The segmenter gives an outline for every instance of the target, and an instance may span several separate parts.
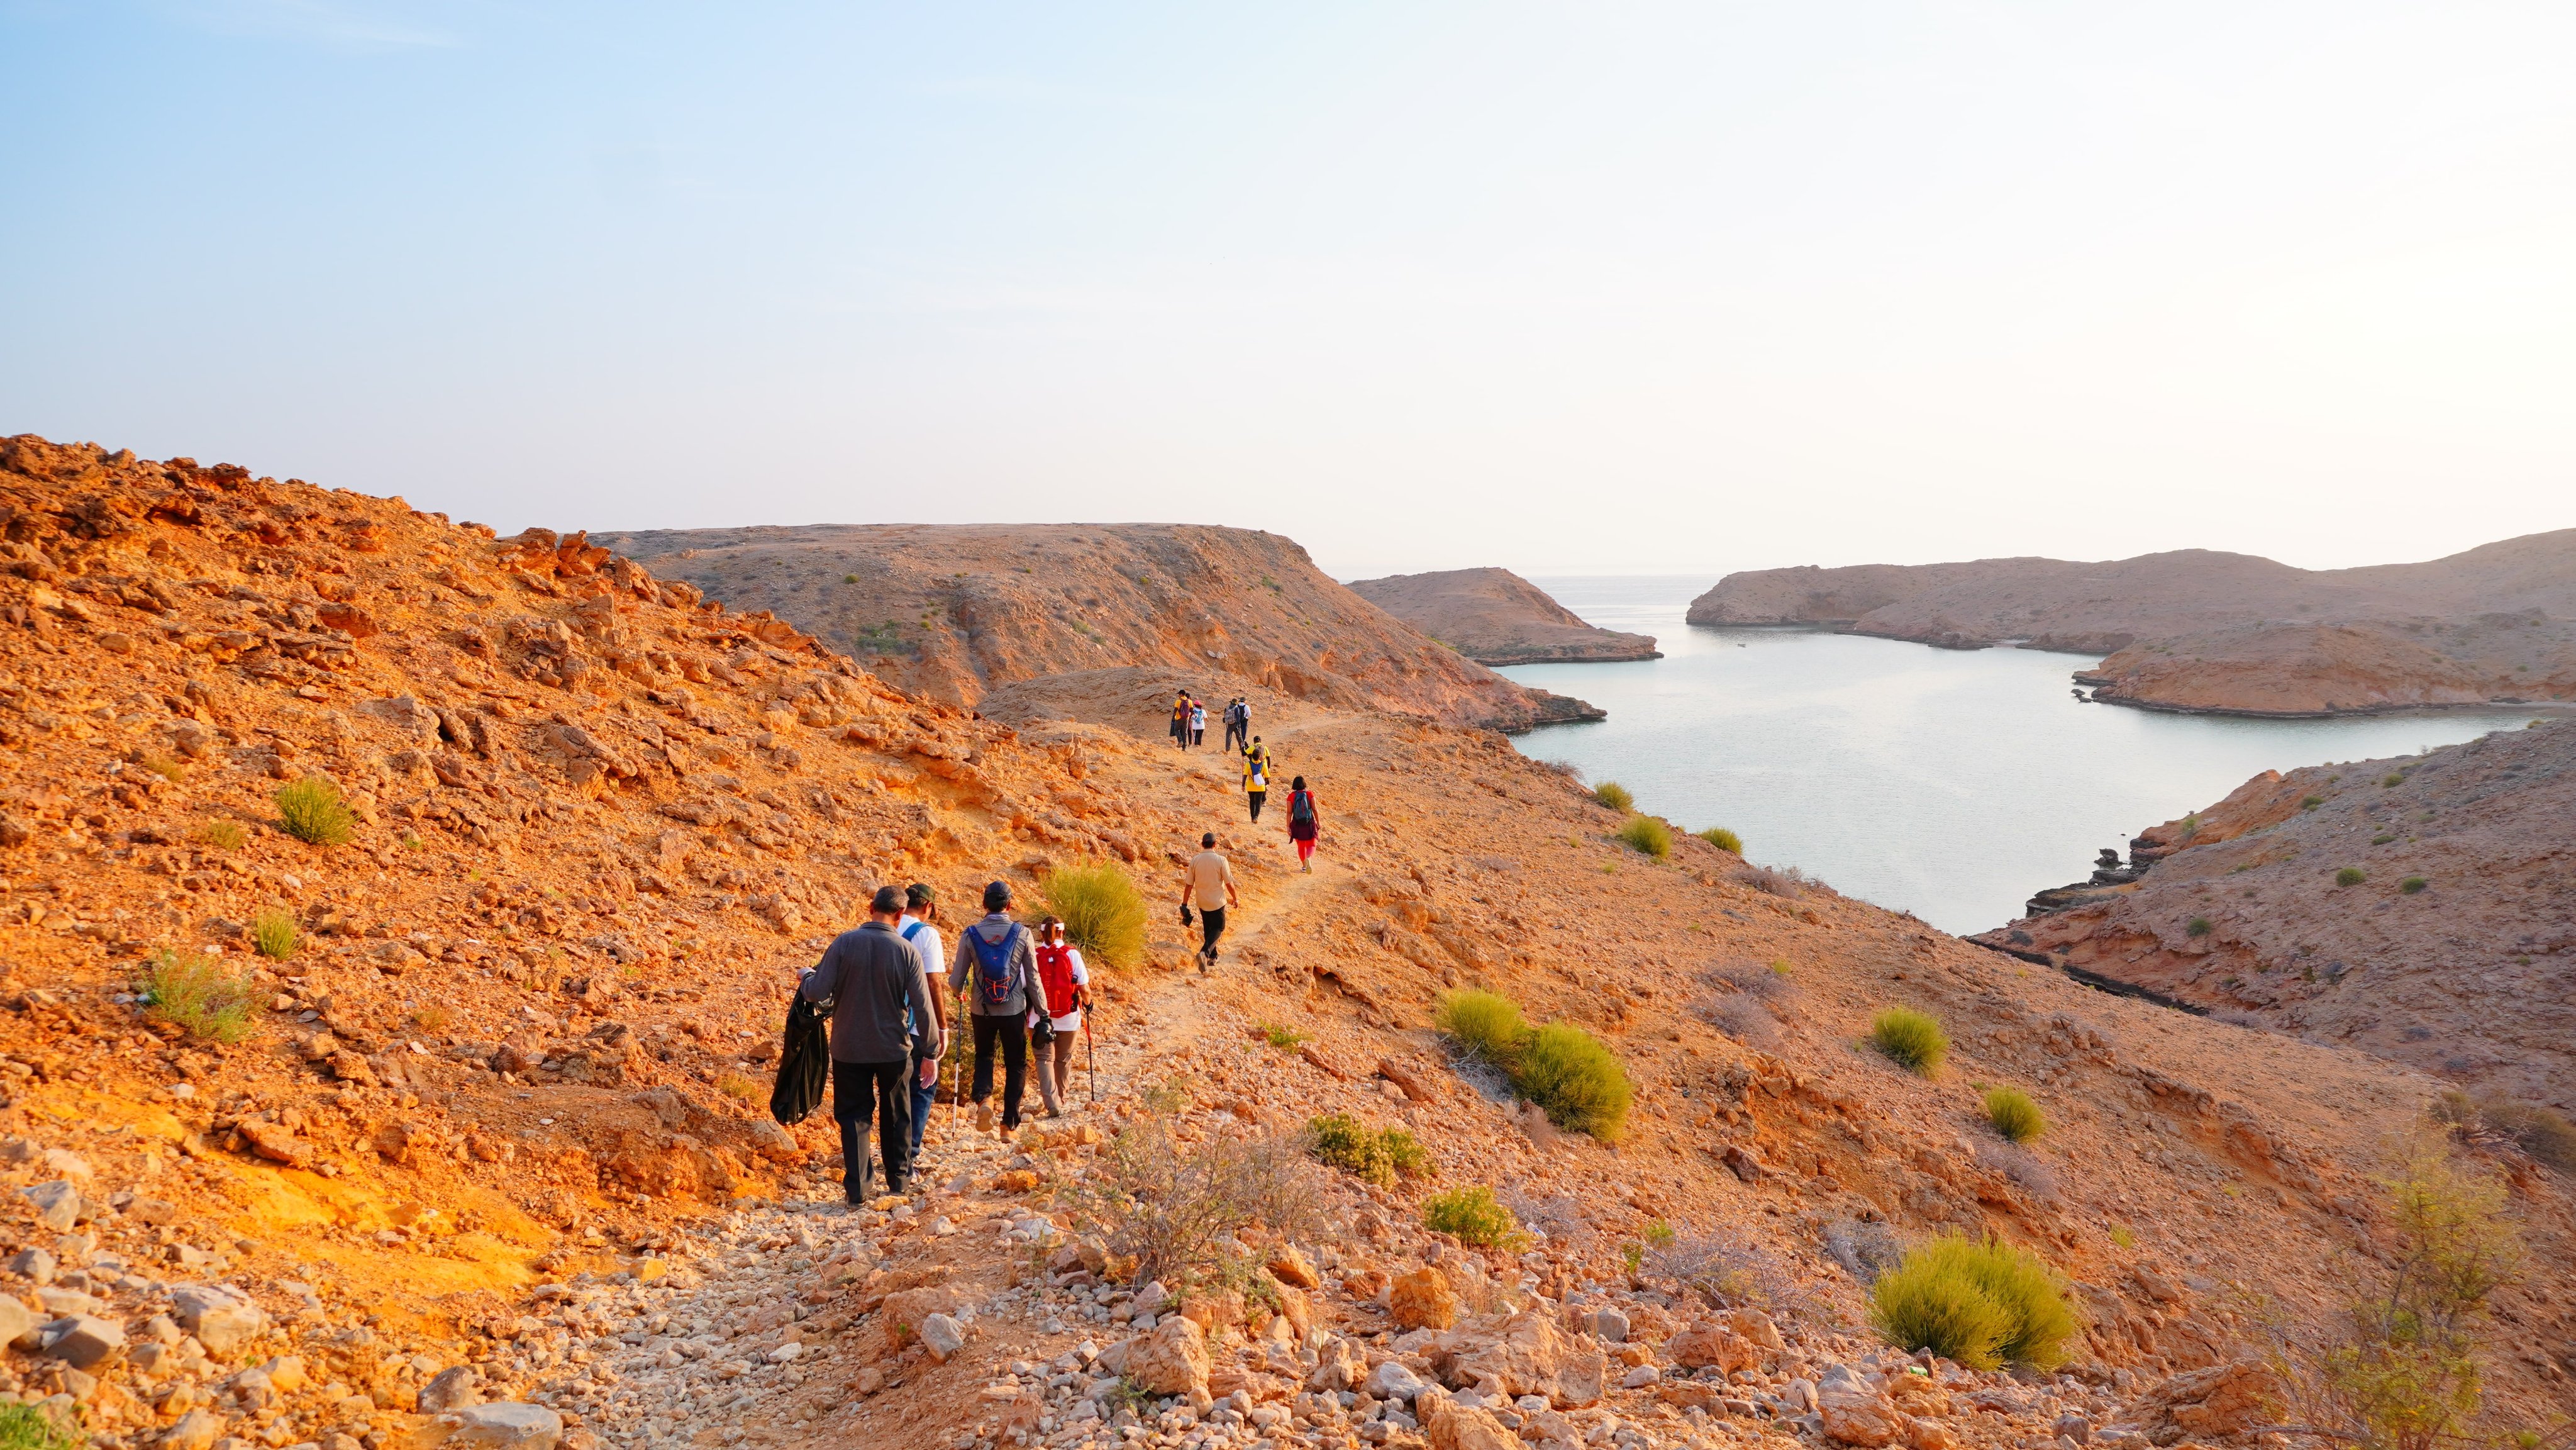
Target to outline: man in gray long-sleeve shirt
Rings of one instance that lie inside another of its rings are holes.
[[[1027,1045],[1027,1015],[1034,1007],[1052,1017],[1058,1013],[1047,1003],[1030,933],[1009,919],[1011,896],[1008,884],[995,880],[986,887],[983,900],[988,915],[960,933],[958,949],[949,972],[949,987],[969,996],[974,1046],[973,1100],[978,1104],[978,1131],[993,1127],[986,1100],[992,1089],[992,1057],[997,1042],[1006,1065],[1002,1126],[1005,1133],[1017,1130],[1025,1084]],[[987,956],[999,965],[996,973],[988,974],[982,965]]]
[[[903,1192],[910,1164],[909,1104],[903,1081],[907,1064],[917,1060],[925,1077],[935,1074],[940,1044],[930,989],[918,955],[893,929],[905,906],[901,889],[889,886],[877,890],[866,925],[837,937],[801,981],[800,990],[809,1001],[833,1003],[831,1041],[834,1116],[841,1135],[846,1200],[854,1205],[871,1198],[872,1167],[866,1145],[866,1122],[874,1115],[888,1192]]]

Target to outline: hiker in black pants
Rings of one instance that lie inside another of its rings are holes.
[[[1217,959],[1217,943],[1225,928],[1227,907],[1240,904],[1228,859],[1215,849],[1217,842],[1213,831],[1202,834],[1202,852],[1187,862],[1181,906],[1185,927],[1195,904],[1203,925],[1203,944],[1198,954],[1200,970],[1204,975]]]
[[[936,1072],[938,1026],[931,995],[918,955],[893,929],[904,908],[903,892],[889,885],[876,891],[866,925],[835,938],[817,965],[803,973],[799,990],[810,1002],[833,1004],[830,1034],[834,1115],[841,1137],[846,1202],[859,1205],[871,1197],[872,1166],[866,1147],[867,1122],[874,1116],[888,1192],[903,1192],[911,1162],[910,1106],[904,1082],[907,1064],[918,1060],[926,1080]]]
[[[1033,1008],[1056,1016],[1047,1001],[1030,933],[1010,918],[1011,892],[1006,882],[993,881],[985,889],[982,900],[988,915],[960,932],[960,944],[949,973],[949,989],[969,993],[974,1050],[972,1098],[978,1106],[977,1131],[989,1131],[994,1125],[987,1101],[992,1089],[992,1058],[998,1044],[1006,1065],[1001,1128],[1006,1133],[1017,1130],[1026,1078],[1028,1014]]]
[[[1237,750],[1248,742],[1249,709],[1247,700],[1243,697],[1237,697],[1226,706],[1224,714],[1225,731],[1224,748],[1229,751]]]

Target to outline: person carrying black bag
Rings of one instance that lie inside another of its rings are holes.
[[[804,973],[798,993],[809,1002],[832,1004],[830,1040],[834,1114],[841,1136],[846,1201],[856,1206],[872,1197],[873,1168],[865,1142],[868,1120],[874,1116],[888,1192],[903,1192],[910,1170],[910,1108],[904,1081],[908,1064],[918,1061],[923,1074],[936,1074],[938,1026],[930,990],[917,953],[894,930],[906,904],[901,889],[887,885],[875,893],[866,925],[835,938],[816,967]]]

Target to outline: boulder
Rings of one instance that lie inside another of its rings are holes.
[[[8,1343],[30,1333],[36,1325],[35,1315],[27,1306],[14,1297],[0,1293],[0,1343]]]
[[[238,1130],[255,1155],[261,1158],[295,1168],[308,1167],[312,1159],[312,1147],[301,1139],[290,1129],[280,1124],[261,1121],[248,1121],[240,1124]]]
[[[1446,1329],[1455,1324],[1459,1301],[1446,1276],[1437,1268],[1427,1266],[1397,1278],[1390,1288],[1389,1307],[1392,1320],[1399,1329]]]
[[[936,1362],[944,1363],[964,1347],[966,1339],[962,1324],[946,1313],[933,1313],[923,1317],[917,1326],[917,1333],[924,1348]]]
[[[157,1442],[158,1450],[210,1450],[224,1428],[224,1420],[204,1407],[190,1410],[161,1434]]]
[[[1292,1244],[1282,1241],[1272,1246],[1264,1265],[1279,1283],[1301,1290],[1313,1290],[1320,1287],[1320,1277],[1305,1256]]]
[[[57,1272],[58,1263],[54,1255],[42,1248],[28,1248],[11,1257],[7,1266],[10,1271],[26,1278],[40,1287],[51,1284]]]
[[[122,1347],[125,1337],[123,1327],[119,1323],[92,1315],[80,1315],[50,1323],[44,1330],[44,1353],[79,1370],[91,1370]]]
[[[1606,1343],[1623,1343],[1628,1339],[1631,1329],[1630,1318],[1616,1307],[1603,1307],[1586,1312],[1580,1316],[1577,1328]]]
[[[1621,1388],[1630,1389],[1644,1388],[1657,1384],[1661,1378],[1661,1370],[1653,1364],[1642,1364],[1629,1369],[1620,1379]]]
[[[36,1206],[38,1221],[58,1232],[69,1232],[78,1220],[81,1198],[77,1188],[67,1180],[52,1180],[22,1190],[24,1196]]]
[[[1311,1390],[1332,1393],[1357,1390],[1365,1380],[1369,1372],[1365,1359],[1355,1345],[1348,1339],[1336,1337],[1324,1343],[1317,1351],[1317,1363],[1305,1378],[1306,1387]]]
[[[1175,1315],[1164,1318],[1152,1332],[1128,1342],[1121,1372],[1153,1395],[1205,1394],[1211,1361],[1201,1326],[1186,1317]]]
[[[1469,1409],[1457,1405],[1448,1394],[1435,1388],[1426,1390],[1415,1402],[1416,1416],[1430,1450],[1526,1450],[1524,1443],[1481,1408]]]
[[[1388,1359],[1378,1364],[1364,1382],[1365,1393],[1382,1400],[1391,1399],[1411,1402],[1425,1387],[1425,1383],[1407,1366],[1398,1360]]]
[[[1584,1407],[1598,1402],[1604,1393],[1609,1356],[1557,1327],[1553,1317],[1536,1310],[1523,1310],[1509,1317],[1490,1333],[1460,1334],[1432,1353],[1432,1364],[1444,1382],[1459,1389],[1472,1386],[1513,1397],[1538,1394],[1560,1409]]]
[[[1785,1350],[1785,1343],[1776,1325],[1769,1315],[1758,1309],[1741,1308],[1728,1311],[1719,1318],[1724,1326],[1763,1350],[1777,1352]]]
[[[564,1433],[561,1415],[548,1407],[512,1401],[475,1405],[435,1419],[430,1443],[463,1450],[554,1450]]]
[[[253,1301],[226,1288],[202,1285],[180,1285],[171,1291],[174,1316],[182,1329],[197,1338],[210,1355],[222,1356],[268,1328],[267,1316]]]
[[[1884,1447],[1905,1441],[1909,1421],[1889,1404],[1880,1390],[1848,1365],[1829,1365],[1816,1385],[1818,1412],[1826,1436],[1840,1443],[1865,1447]]]
[[[2249,1359],[2223,1363],[2174,1375],[2148,1391],[2124,1418],[2137,1423],[2154,1443],[2162,1445],[2185,1439],[2215,1439],[2239,1434],[2251,1426],[2269,1422],[2280,1395],[2278,1379],[2264,1363]]]
[[[478,1372],[471,1366],[460,1365],[441,1371],[422,1387],[417,1396],[419,1413],[435,1415],[469,1408],[481,1403]]]
[[[1665,1350],[1666,1357],[1673,1363],[1686,1368],[1717,1368],[1729,1374],[1759,1366],[1761,1352],[1752,1341],[1720,1323],[1704,1322],[1668,1340]]]

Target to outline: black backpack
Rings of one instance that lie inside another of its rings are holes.
[[[1290,820],[1292,824],[1301,825],[1310,824],[1316,819],[1310,792],[1301,790],[1293,793],[1290,805]]]
[[[829,1083],[830,1055],[826,1014],[800,992],[794,994],[788,1011],[782,1055],[769,1105],[774,1119],[782,1125],[792,1125],[806,1119],[822,1102]]]

